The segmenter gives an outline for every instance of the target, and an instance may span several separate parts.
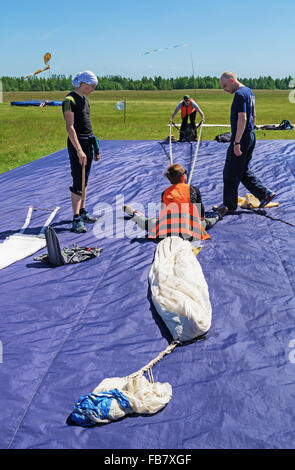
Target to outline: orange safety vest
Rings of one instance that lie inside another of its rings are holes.
[[[164,191],[163,198],[164,207],[160,212],[159,217],[148,238],[165,238],[169,236],[177,236],[189,240],[201,240],[211,238],[202,227],[197,205],[191,202],[190,201],[190,185],[183,183],[178,183],[171,186]]]
[[[192,100],[191,98],[187,106],[186,107],[184,100],[182,100],[181,111],[181,116],[182,120],[185,116],[189,115],[195,111],[197,110],[192,106]]]

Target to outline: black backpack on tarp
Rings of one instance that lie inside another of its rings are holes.
[[[86,247],[80,247],[74,244],[72,248],[65,247],[63,250],[61,250],[58,238],[56,233],[52,227],[48,226],[46,229],[45,234],[47,249],[48,253],[34,258],[34,260],[46,262],[54,266],[62,266],[62,265],[78,263],[94,258],[99,256],[103,248],[93,247],[90,248]]]
[[[227,133],[220,134],[216,136],[214,140],[216,140],[218,142],[222,142],[226,143],[231,141],[231,133],[229,132],[225,132]]]

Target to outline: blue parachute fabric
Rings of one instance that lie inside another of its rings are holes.
[[[29,101],[20,101],[10,102],[11,106],[20,106],[25,107],[32,106],[39,107],[45,101],[45,105],[48,106],[60,106],[62,105],[62,101],[47,100],[40,101],[42,100],[31,100]]]
[[[77,401],[74,407],[73,411],[71,415],[71,420],[79,425],[86,427],[94,426],[94,422],[89,417],[90,415],[97,419],[110,420],[109,413],[111,404],[114,399],[116,399],[121,407],[125,410],[130,410],[130,404],[128,400],[117,388],[113,390],[106,391],[98,394],[90,393],[85,396],[80,397]]]
[[[173,391],[172,399],[162,411],[150,416],[127,417],[109,425],[89,428],[66,424],[77,398],[89,394],[104,378],[123,377],[137,371],[166,348],[171,338],[152,305],[148,284],[148,277],[156,246],[121,212],[121,205],[139,203],[146,210],[149,202],[159,203],[162,191],[169,185],[163,173],[169,164],[169,145],[156,141],[101,141],[101,161],[93,164],[88,184],[87,209],[101,215],[102,225],[87,225],[88,232],[80,235],[70,232],[72,215],[69,187],[71,183],[70,168],[66,149],[0,175],[1,241],[22,228],[29,205],[51,209],[61,207],[52,224],[62,247],[74,245],[103,247],[101,257],[83,263],[53,268],[31,257],[19,261],[0,271],[1,318],[0,329],[1,424],[0,429],[0,447],[14,449],[162,449],[295,448],[295,330],[295,269],[295,227],[243,209],[227,216],[210,230],[211,239],[204,242],[198,257],[208,284],[213,313],[212,324],[206,340],[177,348],[153,368],[154,381],[171,383]],[[268,215],[295,224],[295,142],[287,141],[257,141],[252,167],[266,185],[277,192],[279,207],[267,210]],[[222,172],[228,144],[204,141],[200,146],[192,183],[200,187],[206,209],[222,201]],[[173,160],[190,169],[196,143],[174,143]],[[35,211],[26,233],[38,233],[48,215],[45,211]],[[239,193],[243,197],[247,191],[241,185]],[[107,236],[98,239],[99,232]]]

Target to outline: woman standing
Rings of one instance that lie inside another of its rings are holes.
[[[83,223],[95,223],[97,219],[87,212],[85,205],[85,200],[82,201],[82,168],[85,167],[85,188],[86,188],[93,158],[97,161],[100,159],[99,146],[98,141],[93,134],[90,118],[90,106],[87,97],[96,88],[98,81],[94,73],[90,71],[86,71],[76,75],[72,82],[75,90],[67,95],[63,101],[62,106],[68,136],[67,145],[71,168],[71,174],[73,179],[73,183],[70,187],[72,203],[73,213],[72,231],[76,233],[82,233],[88,231]]]

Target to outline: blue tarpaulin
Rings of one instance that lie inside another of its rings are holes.
[[[295,314],[294,227],[242,209],[226,217],[210,230],[211,240],[205,241],[198,257],[208,284],[213,313],[212,325],[206,340],[177,348],[152,369],[155,381],[169,382],[173,389],[172,399],[164,409],[155,415],[128,417],[108,425],[83,428],[66,424],[77,398],[89,394],[104,378],[126,376],[138,370],[166,348],[171,339],[151,303],[148,282],[148,276],[157,244],[144,238],[139,231],[124,233],[128,222],[121,210],[122,197],[126,204],[159,202],[162,192],[169,184],[163,174],[169,163],[169,145],[156,141],[101,141],[101,162],[94,162],[88,185],[87,209],[98,212],[104,203],[109,204],[114,223],[113,236],[97,239],[94,226],[88,225],[88,233],[80,235],[70,232],[72,214],[69,188],[71,181],[67,151],[63,150],[0,175],[1,241],[22,227],[29,204],[41,208],[62,207],[52,223],[62,248],[76,243],[82,246],[98,246],[103,248],[100,257],[80,264],[53,268],[31,257],[19,261],[0,271],[1,320],[0,405],[1,413],[0,448],[23,449],[131,449],[294,448],[295,436]],[[267,186],[276,191],[281,206],[267,210],[267,214],[295,225],[295,142],[287,141],[258,141],[252,167]],[[203,141],[201,145],[192,183],[199,186],[206,209],[222,201],[222,171],[228,144]],[[173,143],[173,160],[190,170],[195,143]],[[38,231],[48,216],[47,212],[35,211],[27,233]],[[239,193],[243,197],[247,191],[241,185]]]

